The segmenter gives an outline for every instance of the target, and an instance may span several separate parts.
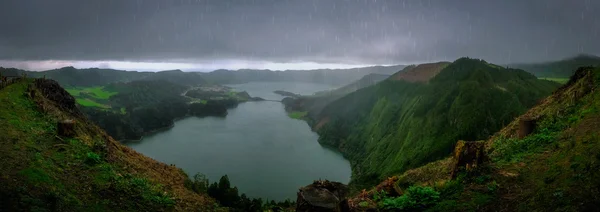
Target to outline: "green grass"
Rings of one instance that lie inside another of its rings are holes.
[[[77,98],[76,100],[78,104],[79,104],[86,107],[97,107],[106,109],[110,108],[110,106],[101,104],[89,99],[83,99]]]
[[[290,113],[287,115],[291,118],[296,119],[302,119],[306,116],[308,112],[306,111],[295,111]]]
[[[3,161],[0,165],[0,173],[10,181],[0,180],[0,188],[11,194],[11,198],[5,199],[10,207],[15,207],[28,211],[162,211],[171,209],[175,202],[169,193],[165,193],[162,185],[152,182],[143,176],[129,174],[117,164],[108,162],[105,158],[107,154],[103,138],[95,137],[86,130],[82,130],[83,125],[75,128],[79,136],[75,139],[61,137],[57,136],[56,121],[52,117],[40,112],[33,101],[24,94],[30,81],[15,84],[0,90],[0,130],[0,142],[0,153],[3,157]],[[88,138],[86,142],[78,138]]]
[[[100,87],[96,87],[78,88],[79,87],[70,88],[66,89],[71,95],[77,98],[78,97],[82,95],[82,93],[88,94],[92,97],[105,100],[110,98],[110,97],[115,95],[119,93],[117,92],[112,92],[104,90],[104,86],[98,86]]]
[[[566,84],[569,80],[569,78],[538,78],[540,79],[552,81],[557,82],[561,84]]]
[[[98,102],[104,102],[114,95],[118,94],[118,92],[111,92],[104,90],[103,85],[98,87],[89,87],[85,88],[75,87],[65,89],[70,93],[70,94],[76,98],[78,104],[87,107],[96,107],[105,109],[109,109],[111,107],[109,106]]]

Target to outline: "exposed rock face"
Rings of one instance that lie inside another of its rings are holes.
[[[326,180],[324,181],[314,181],[313,184],[300,188],[297,194],[297,204],[296,211],[301,212],[338,212],[349,211],[348,203],[346,196],[348,193],[348,187],[342,183],[336,182],[331,182]]]
[[[485,151],[485,141],[461,141],[463,140],[457,142],[454,152],[453,159],[453,167],[451,175],[453,179],[462,169],[468,172],[473,171],[484,163],[486,158]]]
[[[69,113],[78,117],[82,117],[83,115],[77,108],[75,98],[71,96],[68,92],[61,87],[57,81],[45,79],[36,79],[34,85],[41,93],[44,97],[52,101],[59,107],[65,111],[69,112]]]
[[[519,139],[522,139],[533,132],[536,126],[536,121],[535,119],[531,119],[523,118],[519,120],[519,128],[518,135]]]
[[[58,135],[66,137],[73,137],[76,135],[75,128],[75,121],[73,120],[63,120],[65,121],[58,122],[58,126],[57,127],[58,131]]]

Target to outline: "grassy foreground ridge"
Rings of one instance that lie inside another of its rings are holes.
[[[188,178],[182,170],[153,160],[134,151],[120,144],[111,138],[102,130],[88,121],[75,106],[75,100],[54,81],[27,79],[0,90],[0,129],[2,129],[0,151],[1,162],[0,198],[4,201],[0,206],[1,210],[56,211],[152,211],[175,210],[205,211],[215,209],[215,201],[208,197],[193,192],[184,187],[184,183]],[[64,137],[57,134],[57,121],[68,119],[75,121],[74,136]]]

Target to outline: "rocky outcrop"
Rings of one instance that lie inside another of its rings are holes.
[[[456,177],[460,171],[472,172],[482,165],[485,161],[486,157],[485,152],[485,141],[464,141],[460,140],[462,141],[458,141],[455,147],[453,158],[453,166],[451,174],[452,178]]]
[[[349,211],[347,196],[349,191],[347,186],[341,183],[324,180],[325,181],[315,181],[310,185],[300,188],[297,194],[297,203],[296,212],[338,212]]]
[[[75,121],[73,120],[66,120],[58,122],[57,127],[58,131],[58,135],[66,137],[73,137],[76,135],[75,128]]]
[[[65,90],[60,86],[58,82],[54,80],[44,79],[38,78],[40,79],[35,79],[34,85],[41,94],[47,99],[54,103],[60,109],[69,113],[74,116],[83,117],[83,114],[77,109],[76,102],[75,98],[72,96]],[[28,91],[30,96],[34,96],[35,89],[29,87]]]
[[[523,139],[524,138],[528,135],[532,133],[535,129],[536,125],[536,121],[535,119],[527,118],[523,118],[519,120],[519,128],[518,135],[519,139]]]

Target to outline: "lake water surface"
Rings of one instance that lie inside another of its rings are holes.
[[[190,117],[177,121],[172,129],[145,137],[141,142],[126,143],[133,149],[155,159],[168,164],[174,164],[184,169],[190,176],[199,172],[204,174],[213,182],[218,181],[221,176],[227,174],[232,184],[238,187],[240,193],[245,193],[249,197],[276,200],[295,199],[299,187],[310,184],[313,180],[324,179],[348,183],[351,175],[350,164],[337,152],[321,146],[317,141],[318,135],[311,131],[308,125],[303,121],[289,118],[285,112],[282,104],[278,102],[263,101],[242,103],[236,108],[230,109],[226,118],[209,117],[205,118]],[[229,85],[237,90],[245,90],[252,96],[272,100],[280,100],[284,98],[272,92],[276,90],[283,90],[301,94],[311,94],[315,92],[330,89],[327,85],[307,83],[282,83],[263,82],[235,85]]]

